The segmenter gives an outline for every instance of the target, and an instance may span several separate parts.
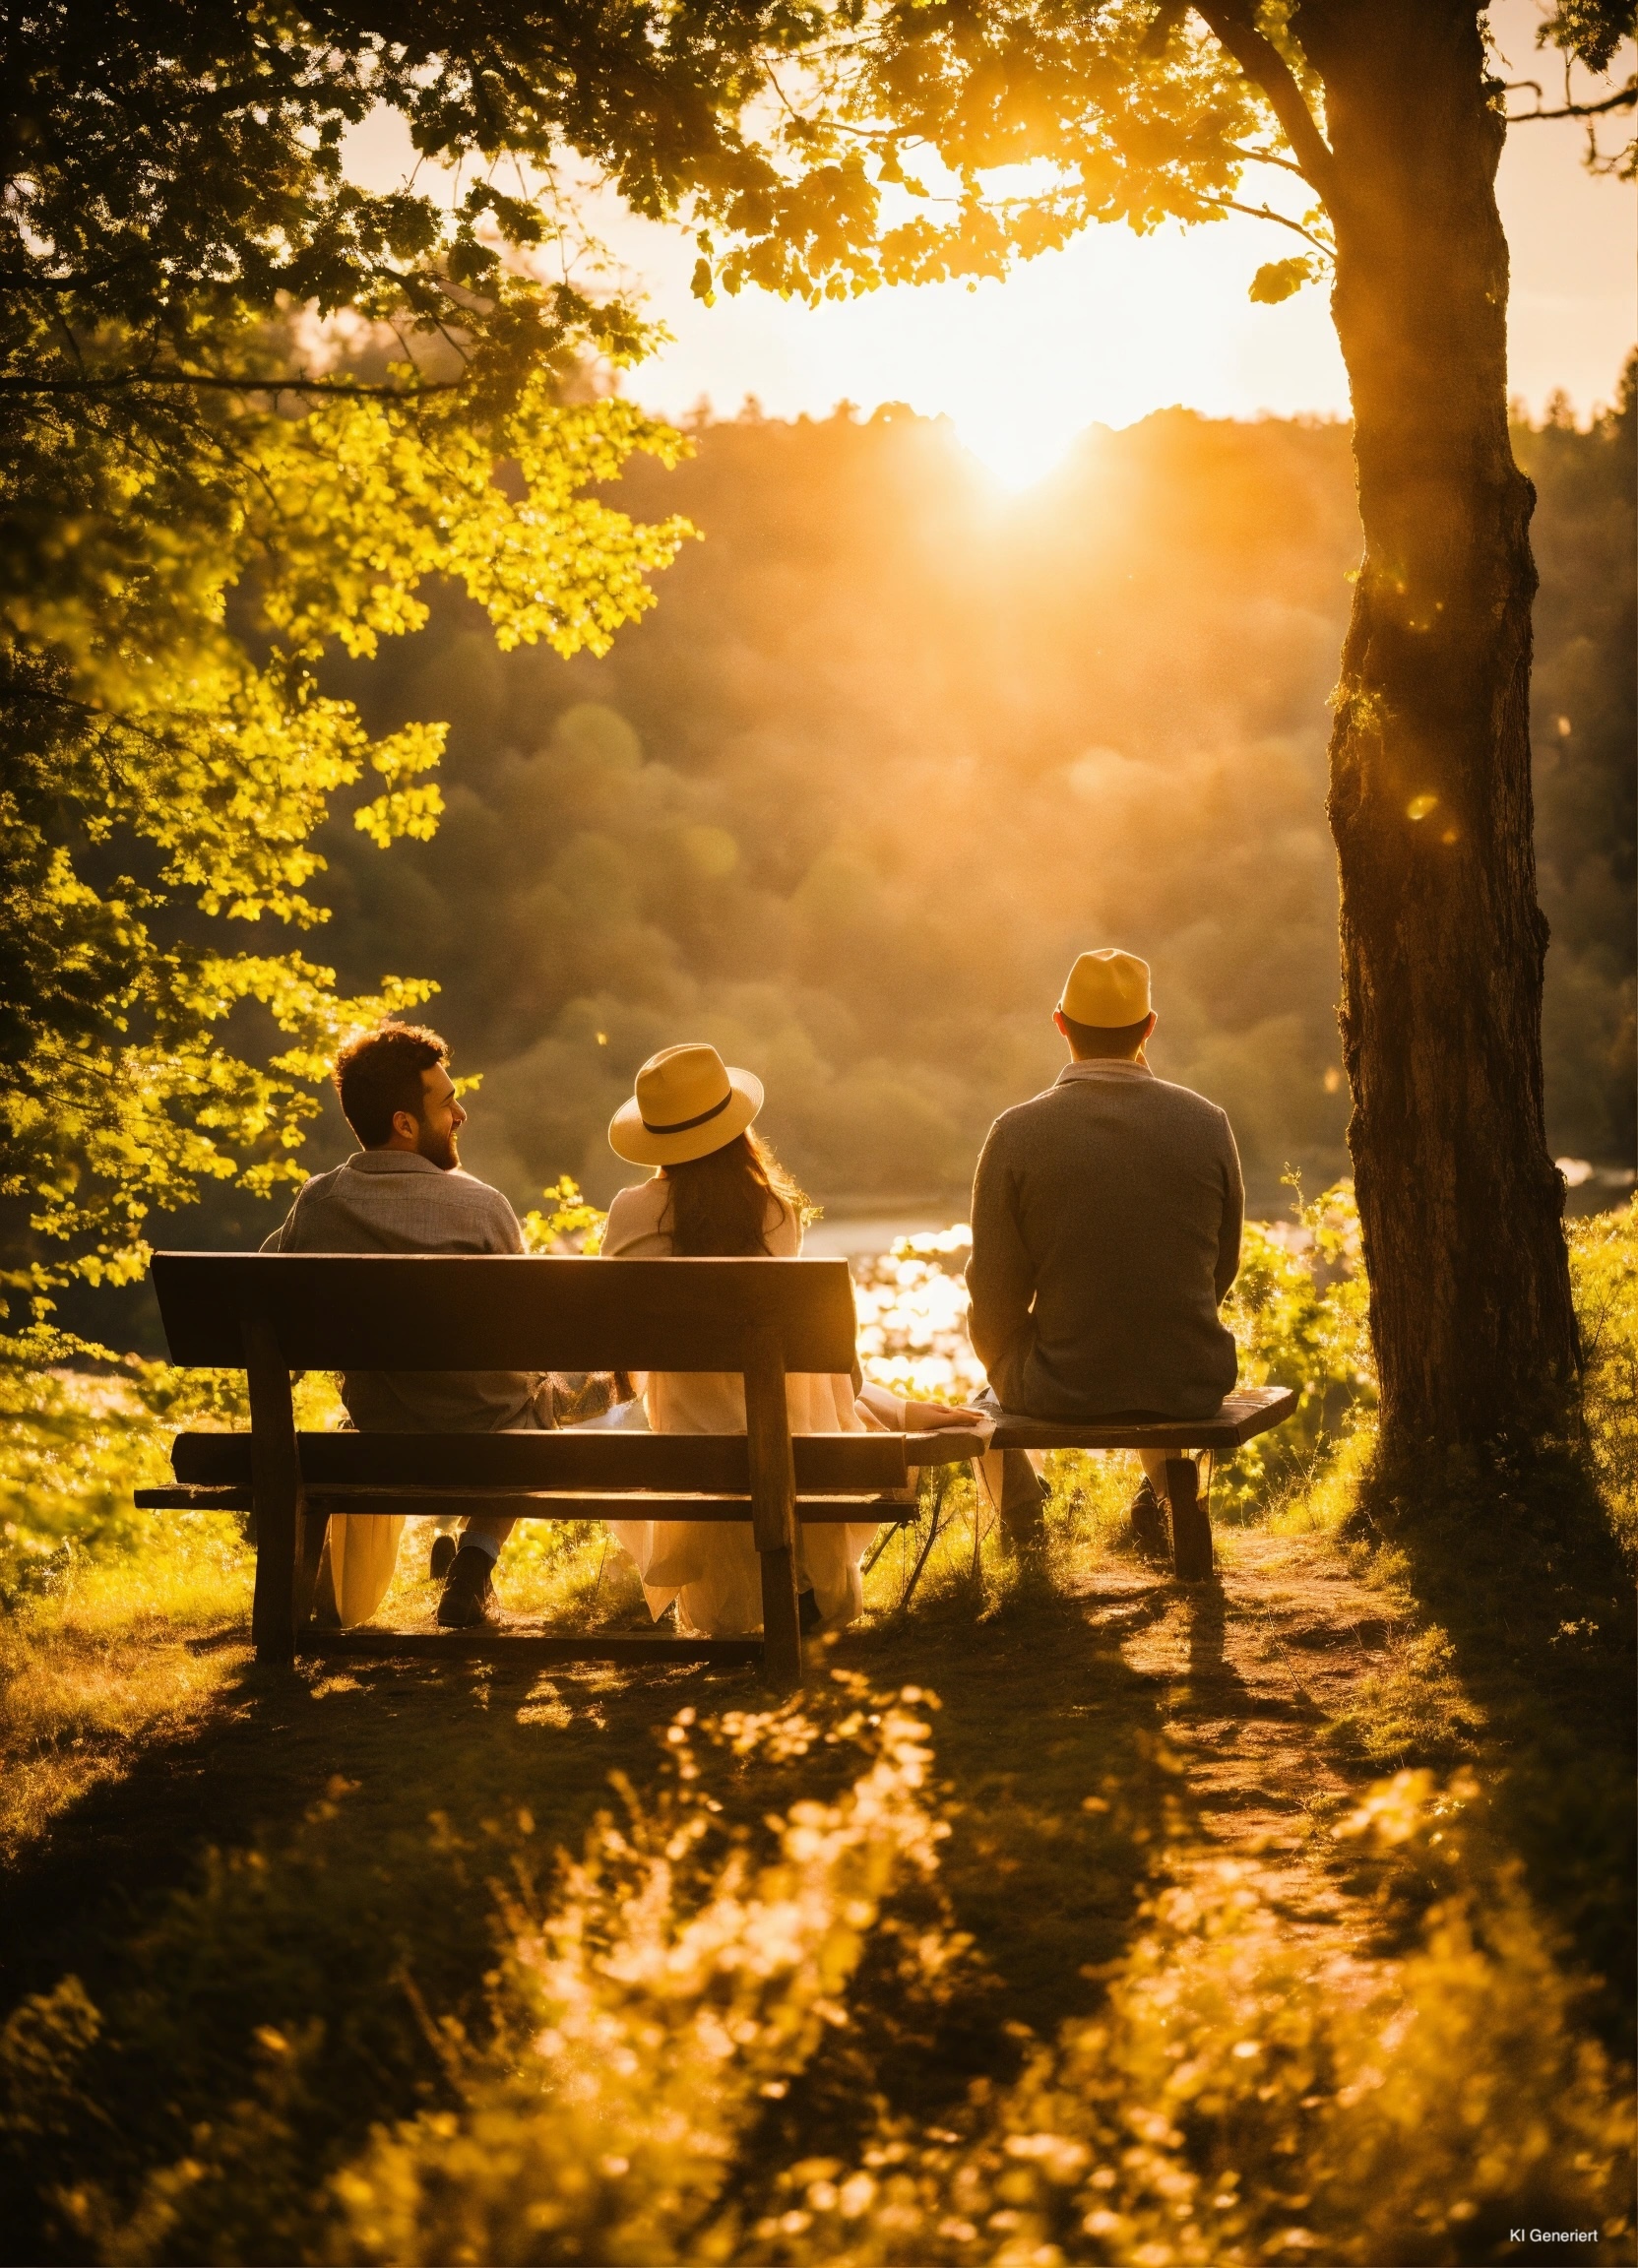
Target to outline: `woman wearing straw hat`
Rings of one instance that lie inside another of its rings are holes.
[[[605,1258],[764,1255],[793,1258],[801,1249],[804,1197],[752,1126],[765,1100],[761,1082],[750,1072],[724,1065],[715,1047],[696,1043],[668,1047],[649,1059],[637,1074],[634,1097],[613,1116],[608,1141],[622,1160],[657,1168],[652,1179],[619,1192],[609,1210],[601,1250]],[[635,1560],[651,1611],[657,1619],[675,1599],[682,1626],[709,1635],[753,1630],[762,1618],[759,1563],[749,1528],[707,1523],[615,1522],[611,1531]],[[851,1376],[789,1374],[786,1385],[792,1433],[917,1429],[976,1422],[975,1412],[902,1400],[873,1385],[856,1392]],[[858,1564],[876,1531],[873,1525],[822,1526],[803,1529],[798,1582],[804,1625],[847,1623],[863,1606]],[[744,1432],[743,1381],[737,1373],[654,1373],[641,1385],[648,1423],[655,1432]]]

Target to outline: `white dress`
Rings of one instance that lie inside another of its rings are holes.
[[[683,1629],[709,1636],[753,1631],[762,1621],[760,1561],[749,1525],[697,1522],[620,1521],[608,1526],[635,1562],[651,1611],[657,1619],[675,1598]],[[745,1433],[743,1380],[738,1373],[653,1372],[640,1382],[649,1426],[654,1432]],[[863,1608],[859,1562],[877,1531],[875,1523],[800,1527],[799,1587],[810,1587],[827,1625],[851,1621]],[[858,1433],[903,1427],[904,1404],[874,1387],[857,1399],[847,1375],[789,1373],[786,1381],[791,1433]],[[601,1248],[604,1259],[671,1257],[671,1232],[662,1225],[670,1190],[663,1175],[618,1193],[609,1210]],[[795,1257],[801,1248],[801,1224],[776,1199],[764,1232],[773,1257]]]

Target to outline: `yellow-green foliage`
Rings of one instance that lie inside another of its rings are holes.
[[[351,1030],[426,999],[434,984],[390,976],[368,996],[339,997],[334,971],[261,934],[236,951],[220,920],[308,928],[329,918],[312,886],[326,864],[312,840],[342,797],[372,842],[432,836],[443,806],[434,779],[448,723],[425,720],[373,739],[352,703],[321,691],[316,673],[327,649],[361,658],[427,619],[422,585],[451,577],[485,608],[502,649],[544,640],[561,654],[605,651],[615,630],[654,602],[647,577],[670,561],[687,531],[679,521],[638,525],[597,494],[637,451],[673,463],[687,444],[625,400],[563,401],[562,364],[545,360],[491,394],[474,378],[415,396],[416,371],[394,364],[407,399],[236,395],[149,400],[138,431],[109,418],[89,428],[47,394],[8,501],[31,529],[70,523],[74,538],[41,541],[5,607],[0,663],[30,688],[3,739],[16,789],[0,806],[7,874],[0,914],[20,986],[0,1105],[0,1192],[26,1199],[34,1235],[73,1249],[82,1274],[124,1282],[142,1273],[149,1212],[188,1203],[214,1178],[266,1195],[302,1173],[294,1159],[338,1044]],[[285,358],[256,321],[220,331],[213,360]],[[39,1297],[59,1276],[35,1245],[13,1248],[7,1282]],[[280,1040],[247,1053],[228,1037],[245,1003],[257,1003]]]
[[[678,1762],[674,1792],[647,1814],[633,1801],[626,1824],[604,1823],[582,1863],[565,1867],[547,1904],[524,1890],[503,1900],[504,1947],[492,1996],[493,2032],[480,2048],[452,2027],[445,2034],[462,2109],[423,2116],[379,2135],[366,2157],[337,2179],[348,2257],[397,2263],[563,2257],[620,2262],[668,2262],[716,2202],[761,2102],[780,2096],[812,2056],[828,2024],[846,2024],[846,1993],[884,1899],[907,1869],[930,1870],[940,1829],[926,1805],[926,1726],[906,1707],[856,1705],[826,1732],[802,1716],[728,1716],[710,1731],[730,1757],[755,1752],[796,1770],[822,1743],[854,1747],[859,1774],[837,1801],[797,1800],[754,1833],[729,1816],[693,1756],[694,1711],[684,1710],[667,1732]]]
[[[1602,1493],[1629,1553],[1638,1550],[1638,1202],[1637,1198],[1622,1209],[1582,1219],[1569,1225],[1571,1269],[1586,1364],[1585,1409],[1589,1439]]]
[[[1453,2262],[1499,2257],[1510,2226],[1577,2227],[1601,2233],[1598,2258],[1630,2258],[1631,2132],[1624,2093],[1573,2022],[1573,2003],[1507,1870],[1486,1881],[1467,1781],[1442,1791],[1424,1771],[1380,1786],[1344,1828],[1388,1873],[1434,1873],[1442,1894],[1404,1965],[1356,1969],[1304,1947],[1245,1862],[1210,1859],[1161,1894],[1097,2021],[1068,2025],[1009,2088],[979,2091],[961,2129],[888,2135],[856,2167],[808,2166],[788,2174],[784,2207],[758,2226],[756,2259],[813,2262],[1116,2262],[1163,2268],[1267,2261]]]
[[[756,2114],[810,2062],[828,2028],[847,2024],[847,1989],[894,1888],[932,1872],[943,1828],[929,1806],[927,1730],[914,1694],[871,1698],[859,1684],[809,1714],[730,1714],[704,1728],[684,1709],[668,1728],[668,1786],[645,1807],[628,1790],[625,1819],[601,1819],[580,1862],[562,1862],[542,1889],[533,1880],[534,1821],[522,1812],[512,1840],[514,1879],[498,1896],[499,1955],[480,2037],[447,2017],[437,2028],[452,2107],[377,2130],[363,2154],[333,2179],[335,2257],[409,2263],[541,2258],[666,2262],[713,2211]],[[243,2257],[246,2186],[278,2216],[280,2185],[295,2178],[283,2105],[318,2080],[319,2038],[262,2032],[260,2100],[231,2104],[194,2132],[188,2156],[152,2172],[128,2212],[90,2182],[63,2201],[101,2258]],[[53,2066],[64,2093],[101,2019],[79,1992],[25,2007],[0,2043],[0,2084]],[[748,1768],[777,1781],[785,1808],[732,1798]],[[930,1975],[962,1950],[941,1937],[921,1947]],[[843,1788],[831,1798],[803,1793],[841,1768]]]
[[[1225,1461],[1212,1480],[1213,1515],[1233,1517],[1263,1504],[1280,1484],[1314,1481],[1374,1405],[1375,1392],[1358,1219],[1351,1184],[1339,1183],[1308,1204],[1296,1189],[1295,1221],[1279,1227],[1250,1223],[1244,1231],[1240,1272],[1223,1311],[1240,1349],[1240,1384],[1292,1386],[1300,1392],[1297,1411],[1276,1431],[1259,1437]]]
[[[169,1364],[108,1358],[98,1371],[69,1366],[103,1352],[44,1328],[0,1341],[0,1606],[62,1577],[76,1561],[160,1554],[188,1562],[196,1550],[232,1555],[240,1532],[236,1517],[212,1513],[140,1513],[131,1502],[134,1489],[170,1481],[169,1446],[176,1430],[243,1427],[249,1423],[243,1373],[174,1369]],[[315,1429],[337,1422],[342,1405],[330,1378],[311,1373],[296,1388],[298,1422]]]
[[[575,1180],[567,1174],[542,1191],[542,1207],[534,1208],[522,1217],[521,1225],[526,1250],[543,1254],[598,1253],[607,1213],[588,1201]]]

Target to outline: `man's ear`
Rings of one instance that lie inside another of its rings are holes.
[[[411,1144],[418,1142],[420,1131],[419,1121],[413,1112],[402,1109],[394,1113],[392,1124],[394,1135]]]
[[[1052,1022],[1061,1037],[1067,1040],[1069,1037],[1065,1018],[1061,1009],[1054,1009],[1052,1016]]]

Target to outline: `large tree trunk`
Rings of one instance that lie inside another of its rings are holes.
[[[1297,30],[1323,80],[1336,173],[1329,197],[1338,237],[1334,315],[1351,378],[1359,505],[1365,541],[1338,690],[1329,806],[1342,873],[1343,1047],[1354,1104],[1350,1126],[1381,1385],[1384,1456],[1395,1467],[1439,1443],[1473,1442],[1553,1423],[1575,1390],[1578,1351],[1562,1228],[1563,1184],[1546,1152],[1540,1033],[1546,924],[1537,902],[1528,716],[1534,568],[1527,532],[1535,491],[1512,460],[1506,414],[1507,249],[1492,189],[1504,127],[1487,101],[1474,0],[1302,0]]]

